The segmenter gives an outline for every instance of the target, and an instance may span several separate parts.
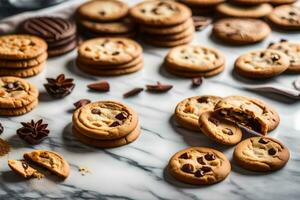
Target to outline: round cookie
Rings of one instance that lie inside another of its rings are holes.
[[[245,19],[227,18],[229,19],[224,19],[220,20],[214,24],[213,31],[214,36],[215,36],[223,42],[238,45],[243,45],[247,44],[256,43],[263,40],[270,34],[271,30],[269,26],[264,22],[260,20],[254,19]]]
[[[180,151],[173,156],[171,158],[168,165],[168,172],[176,179],[185,183],[197,185],[207,185],[216,183],[221,181],[225,179],[229,174],[231,170],[231,166],[229,161],[224,154],[216,150],[210,148],[202,147],[190,147],[192,148],[185,149]]]
[[[44,63],[39,64],[39,65],[27,68],[0,68],[0,76],[12,76],[24,78],[30,77],[39,74],[44,69],[45,65],[45,63]]]
[[[243,55],[238,58],[235,63],[235,71],[242,76],[249,78],[255,78],[253,79],[264,78],[270,78],[278,75],[286,71],[290,65],[289,57],[285,54],[279,51],[270,49],[266,49],[268,50],[264,50],[254,51]]]
[[[270,0],[270,2],[272,5],[276,5],[289,4],[295,3],[297,0]]]
[[[0,115],[3,116],[17,116],[25,114],[33,110],[38,104],[38,100],[34,100],[33,102],[25,106],[18,108],[0,108]]]
[[[189,6],[207,7],[215,6],[216,5],[224,2],[226,0],[178,0],[181,2]]]
[[[45,62],[47,58],[48,57],[46,52],[45,52],[35,58],[24,60],[12,61],[14,60],[1,60],[0,58],[0,70],[3,66],[3,68],[28,68],[33,67]]]
[[[218,75],[219,74],[224,71],[225,67],[224,64],[216,69],[210,71],[204,72],[194,72],[182,71],[176,70],[167,66],[166,69],[169,72],[175,75],[180,77],[193,78],[204,77],[206,78]]]
[[[268,17],[268,18],[272,23],[281,28],[286,29],[299,30],[300,28],[300,7],[299,7],[292,5],[284,5],[276,7]]]
[[[128,144],[134,141],[139,137],[140,133],[140,126],[138,125],[133,131],[124,137],[116,139],[110,140],[99,140],[85,136],[86,135],[79,133],[73,126],[73,133],[78,140],[83,143],[89,146],[92,146],[100,148],[111,148],[123,146]]]
[[[118,69],[119,68],[112,69],[107,69],[109,68],[103,69],[99,68],[101,67],[95,68],[91,68],[90,66],[86,66],[82,64],[79,62],[77,62],[77,67],[84,72],[92,75],[101,76],[116,76],[128,74],[136,72],[142,69],[144,64],[143,61],[137,64],[137,65],[126,68],[122,68]],[[113,66],[111,67],[113,68]]]
[[[280,119],[278,114],[275,109],[260,100],[248,97],[240,96],[230,96],[224,98],[217,103],[215,107],[215,111],[219,113],[223,117],[225,118],[241,124],[263,134],[265,134],[275,129],[279,125]]]
[[[242,138],[242,130],[234,123],[230,121],[224,119],[212,111],[210,111],[203,113],[199,118],[199,123],[201,131],[210,138],[219,143],[226,145],[234,145],[240,142]]]
[[[262,4],[251,6],[241,6],[233,4],[228,3],[224,3],[219,5],[216,7],[217,12],[222,16],[230,17],[245,18],[261,18],[268,15],[273,9],[273,7],[269,4]]]
[[[83,42],[78,49],[78,53],[81,58],[85,60],[90,62],[91,64],[96,63],[102,65],[106,65],[123,64],[130,61],[142,54],[142,47],[136,42],[130,39],[124,38],[94,38],[96,39],[91,39]]]
[[[192,14],[190,9],[184,5],[176,2],[175,1],[165,0],[167,1],[161,0],[152,0],[148,1],[144,1],[136,5],[130,9],[130,13],[133,19],[137,22],[141,24],[149,25],[154,26],[169,26],[183,23],[185,21],[190,18]]]
[[[49,57],[53,57],[61,55],[69,52],[73,50],[77,47],[77,39],[74,40],[68,44],[60,46],[54,48],[50,48],[48,49],[48,53]]]
[[[193,21],[190,17],[189,19],[182,23],[178,25],[168,26],[159,27],[151,26],[141,26],[140,28],[141,32],[145,32],[150,34],[165,35],[176,34],[180,33],[184,31],[189,27],[193,26]]]
[[[21,108],[30,104],[35,101],[38,97],[39,93],[37,88],[34,85],[23,79],[15,77],[0,77],[0,108],[13,109],[17,108]]]
[[[112,101],[98,101],[86,105],[76,110],[73,115],[73,126],[81,133],[87,136],[95,139],[108,140],[117,139],[125,136],[132,132],[137,126],[138,122],[138,118],[137,114],[134,110],[127,106],[121,103]]]
[[[238,4],[246,6],[255,5],[266,3],[268,3],[271,1],[269,0],[231,0],[232,3]]]
[[[144,38],[144,41],[149,44],[152,45],[162,47],[173,47],[183,45],[190,43],[193,39],[193,34],[191,35],[186,37],[178,40],[172,41],[158,41],[154,39],[150,38]]]
[[[47,50],[47,46],[46,42],[42,39],[35,36],[27,35],[16,34],[14,35],[8,35],[0,36],[0,59],[14,60],[18,60],[31,59],[37,57],[42,54]]]
[[[286,146],[285,146],[279,141],[275,139],[268,137],[253,137],[245,140],[239,143],[234,150],[233,157],[237,164],[244,168],[248,170],[261,172],[272,171],[277,170],[283,167],[288,161],[290,156],[289,151]]]
[[[124,17],[128,14],[128,10],[129,10],[128,6],[124,2],[116,0],[96,0],[92,1],[89,1],[83,4],[78,8],[77,13],[79,17],[93,21],[105,22],[114,21]]]
[[[205,112],[214,110],[215,105],[221,100],[221,97],[213,96],[194,96],[196,97],[192,97],[185,99],[179,103],[176,107],[175,112],[175,118],[178,124],[179,124],[185,128],[192,130],[198,131],[199,129],[199,123],[198,123],[200,115]]]
[[[48,43],[48,50],[51,49],[53,49],[57,47],[66,46],[70,43],[75,42],[73,41],[78,41],[77,35],[75,35],[77,34],[73,35],[64,39],[60,40],[50,43]]]
[[[274,44],[269,47],[271,49],[277,50],[282,52],[286,54],[289,58],[290,62],[290,65],[286,72],[292,72],[296,73],[300,72],[300,45],[299,43],[283,42],[279,42],[281,43]]]
[[[165,59],[165,64],[169,66],[171,68],[184,71],[195,72],[205,72],[217,69],[219,67],[225,64],[225,58],[223,54],[217,50],[215,49],[202,46],[198,45],[182,45],[184,46],[179,46],[174,48],[170,50]]]

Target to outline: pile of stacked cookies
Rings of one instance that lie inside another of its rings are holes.
[[[166,47],[171,47],[186,44],[192,41],[194,33],[194,29],[193,22],[191,16],[191,10],[184,5],[170,0],[165,1],[161,0],[151,0],[142,2],[136,5],[130,10],[130,14],[134,21],[140,25],[140,29],[141,35],[144,41],[152,45]]]
[[[110,148],[122,146],[130,143],[137,139],[140,134],[140,127],[137,113],[129,107],[121,103],[113,101],[101,101],[97,102],[90,103],[76,110],[73,115],[73,134],[77,137],[79,141],[87,145],[96,147],[101,148]]]
[[[76,27],[74,23],[69,20],[57,17],[39,17],[35,18],[30,18],[26,20],[21,24],[19,32],[37,36],[44,39],[48,45],[48,53],[49,57],[59,56],[69,52],[76,48],[78,43],[77,38]]]
[[[178,0],[178,2],[180,2],[186,5],[191,8],[193,15],[205,15],[212,14],[215,10],[216,6],[220,4],[221,3],[225,2],[225,0]]]
[[[34,85],[23,79],[15,77],[1,77],[0,80],[0,115],[3,116],[15,116],[22,115],[29,112],[37,106],[38,102],[38,94],[39,94],[38,90]]]
[[[26,35],[7,35],[0,37],[0,76],[9,76],[24,77],[28,77],[33,76],[41,72],[44,68],[45,62],[47,58],[47,46],[46,42],[42,39],[34,36]]]
[[[225,57],[222,53],[215,49],[202,46],[198,45],[190,46],[192,45],[182,45],[171,49],[165,58],[164,65],[167,70],[171,73],[178,76],[191,78],[202,77],[209,77],[214,76],[220,73],[224,70],[225,66]]]
[[[114,37],[110,38],[96,38],[85,41],[81,44],[78,51],[77,64],[78,68],[84,72],[94,75],[101,76],[113,76],[126,74],[135,72],[143,68],[142,47],[137,43],[131,39]]]
[[[90,1],[83,4],[78,8],[76,13],[77,21],[82,33],[87,37],[91,38],[92,37],[101,37],[105,36],[114,37],[133,37],[136,33],[136,29],[135,25],[129,17],[127,16],[129,8],[126,3],[116,0],[93,0],[95,1]]]

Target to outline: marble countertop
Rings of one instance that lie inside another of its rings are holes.
[[[242,89],[243,84],[258,84],[258,82],[248,81],[239,77],[232,72],[234,60],[241,54],[256,49],[264,48],[271,42],[278,41],[283,38],[293,41],[300,42],[299,32],[287,33],[276,30],[262,43],[243,47],[232,47],[221,44],[211,38],[211,26],[203,31],[196,34],[193,44],[205,45],[219,49],[226,54],[226,70],[221,74],[213,78],[205,79],[202,86],[191,90],[189,79],[183,79],[168,74],[161,67],[162,61],[168,50],[149,46],[143,44],[145,65],[143,70],[133,74],[124,76],[107,78],[90,76],[79,71],[75,65],[76,51],[60,57],[47,60],[47,68],[38,76],[28,79],[40,88],[39,106],[25,116],[6,118],[1,116],[0,121],[6,129],[0,138],[6,139],[12,146],[12,151],[6,156],[0,158],[0,199],[112,199],[143,200],[153,199],[166,200],[229,199],[233,200],[238,199],[299,199],[300,193],[300,102],[270,94],[247,91]],[[223,182],[210,186],[195,187],[179,183],[164,172],[169,159],[175,152],[190,146],[206,146],[215,148],[224,152],[231,161],[233,148],[216,144],[201,133],[188,131],[182,128],[175,123],[172,117],[176,104],[183,99],[191,96],[204,94],[224,96],[233,95],[244,95],[259,98],[274,106],[279,112],[281,119],[280,125],[270,136],[277,138],[287,145],[291,153],[291,157],[286,167],[281,170],[271,173],[257,173],[246,171],[233,164],[231,173]],[[129,145],[118,148],[104,150],[88,147],[78,142],[73,136],[71,130],[71,120],[73,108],[73,103],[82,98],[87,98],[93,100],[119,100],[131,106],[138,112],[142,129],[142,133],[138,140]],[[63,182],[50,179],[34,180],[24,180],[9,170],[7,163],[7,159],[18,159],[22,157],[23,153],[34,149],[46,149],[56,151],[63,155],[71,166],[70,176]],[[20,127],[20,122],[43,118],[49,125],[50,136],[39,145],[32,146],[22,141],[16,134],[16,129]],[[46,77],[56,77],[60,72],[75,79],[76,86],[72,94],[61,100],[52,100],[45,92],[43,85]],[[135,87],[142,87],[146,84],[154,83],[158,81],[175,85],[172,90],[164,94],[155,94],[144,92],[133,98],[123,99],[122,94]],[[107,93],[90,92],[86,87],[87,84],[98,80],[108,80],[111,86],[111,91]],[[265,82],[292,88],[292,82],[299,76],[285,74]],[[91,171],[83,177],[78,171],[79,167],[86,167]]]

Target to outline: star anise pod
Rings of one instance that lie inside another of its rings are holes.
[[[36,122],[35,123],[32,119],[30,122],[21,122],[21,123],[23,127],[19,128],[17,131],[18,136],[22,139],[26,141],[31,144],[37,144],[41,142],[45,137],[47,137],[50,131],[47,129],[48,125],[49,124],[43,124],[43,120],[41,119]]]
[[[65,78],[65,76],[64,74],[60,74],[56,79],[52,78],[47,78],[48,83],[44,84],[44,86],[49,95],[50,95],[55,98],[62,98],[70,94],[74,88],[75,86],[76,85],[72,82],[75,81],[71,78]]]

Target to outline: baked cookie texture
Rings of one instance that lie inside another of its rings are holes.
[[[269,26],[264,22],[260,20],[256,19],[242,19],[232,18],[228,18],[226,19],[222,19],[216,22],[213,27],[213,35],[221,41],[227,43],[235,45],[243,45],[255,43],[259,42],[263,40],[270,34],[271,30]]]
[[[269,21],[273,22],[272,23],[280,28],[284,29],[293,30],[300,30],[300,7],[295,5],[281,5],[283,6],[279,6],[275,7],[268,17]]]
[[[24,160],[8,160],[8,165],[11,169],[11,170],[15,172],[21,176],[25,178],[42,178],[45,176],[37,170],[32,167]]]
[[[214,149],[203,147],[190,147],[192,148],[185,149],[178,152],[173,156],[171,158],[167,167],[169,173],[176,179],[182,182],[190,184],[199,185],[207,185],[216,183],[221,181],[225,179],[229,174],[231,170],[231,166],[229,161],[224,154]]]
[[[266,49],[268,50],[261,50],[255,51],[242,55],[236,60],[235,64],[235,68],[234,68],[237,73],[245,77],[250,78],[258,79],[261,78],[270,78],[278,75],[282,73],[288,69],[290,65],[290,60],[288,56],[280,51],[271,49]]]
[[[279,141],[275,139],[267,137],[253,137],[245,140],[238,144],[234,150],[233,157],[237,164],[244,168],[248,170],[255,171],[259,171],[264,172],[277,170],[281,168],[288,162],[290,155],[289,151],[286,146],[285,146]]]
[[[199,131],[200,127],[198,122],[201,115],[201,114],[205,112],[214,110],[215,105],[221,100],[221,97],[213,96],[194,96],[196,97],[191,97],[186,99],[182,101],[176,106],[175,113],[175,118],[178,124],[179,124],[185,128],[192,130]]]

